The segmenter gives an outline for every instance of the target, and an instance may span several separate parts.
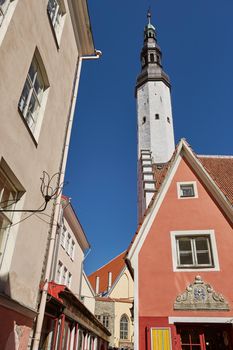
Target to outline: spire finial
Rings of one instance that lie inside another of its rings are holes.
[[[147,12],[148,24],[151,24],[151,8],[149,7]]]

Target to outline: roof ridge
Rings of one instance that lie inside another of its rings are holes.
[[[225,159],[226,158],[233,159],[233,156],[231,155],[203,155],[197,154],[197,157],[208,158],[221,158]]]

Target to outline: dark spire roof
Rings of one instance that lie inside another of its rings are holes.
[[[160,48],[157,42],[156,30],[154,26],[151,22],[151,13],[149,9],[147,14],[148,22],[144,29],[144,41],[143,46],[141,52],[141,72],[137,78],[137,82],[136,87],[143,85],[146,81],[164,81],[164,83],[170,87],[170,83],[169,78],[163,70],[162,65],[162,53]]]

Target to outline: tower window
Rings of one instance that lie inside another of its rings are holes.
[[[159,55],[156,55],[158,65],[159,63],[160,65],[160,59]]]
[[[142,124],[145,124],[146,120],[146,119],[145,115],[142,120]]]
[[[171,118],[167,117],[167,121],[170,125],[170,119]]]
[[[154,62],[154,55],[152,54],[150,54],[150,61],[153,62]]]
[[[157,120],[161,119],[159,117],[159,114],[155,114],[155,119]]]

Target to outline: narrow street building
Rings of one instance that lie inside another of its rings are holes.
[[[30,333],[34,344],[34,349],[39,347],[40,331],[34,337],[32,330],[36,325],[42,323],[44,308],[38,309],[41,304],[41,285],[48,282],[51,265],[51,255],[57,224],[60,198],[58,189],[63,182],[71,129],[77,93],[82,60],[93,54],[96,58],[86,0],[1,0],[0,5],[0,138],[0,270],[0,349],[27,349]],[[42,295],[46,301],[46,290]],[[51,183],[48,180],[55,174]],[[44,209],[43,215],[39,213]]]
[[[134,333],[132,319],[133,297],[133,280],[124,261],[125,251],[91,274],[88,278],[96,294],[95,315],[111,333],[109,345],[112,348],[133,350]]]
[[[48,294],[40,341],[39,349],[48,350],[62,349],[77,350],[88,349],[97,350],[107,350],[110,333],[94,315],[94,306],[90,309],[90,301],[95,302],[95,297],[87,298],[86,306],[81,294],[82,282],[84,273],[83,269],[84,253],[90,249],[90,246],[82,227],[68,197],[62,195],[60,218],[57,230],[56,242],[55,246],[52,272],[48,288]]]
[[[170,97],[170,81],[162,67],[161,51],[157,43],[157,35],[148,13],[148,22],[144,31],[144,43],[141,55],[141,63],[142,69],[137,80],[136,90],[138,118],[138,199],[139,224],[138,229],[126,253],[126,262],[134,279],[134,331],[135,349],[144,350],[218,349],[233,350],[233,278],[231,272],[233,268],[232,250],[233,244],[233,209],[233,156],[224,156],[196,155],[184,138],[174,148],[174,136]]]

